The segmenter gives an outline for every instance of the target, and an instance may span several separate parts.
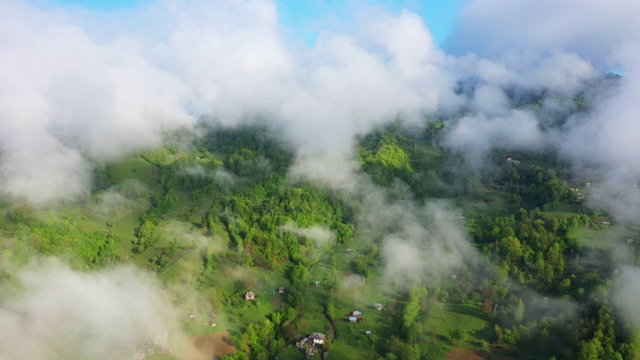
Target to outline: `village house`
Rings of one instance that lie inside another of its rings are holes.
[[[357,317],[353,316],[351,316],[348,318],[350,322],[355,323],[357,321]]]
[[[284,294],[284,287],[280,287],[278,290],[279,295],[280,294]]]
[[[307,344],[313,346],[317,345],[321,345],[326,343],[326,335],[321,333],[315,332],[303,338],[297,342],[296,343],[296,347],[299,349],[304,349],[306,343]]]
[[[512,158],[513,157],[508,157],[506,161],[510,164],[519,165],[521,162]]]
[[[353,316],[357,317],[362,315],[361,311],[356,311],[358,310],[352,312],[352,316]]]
[[[380,303],[375,303],[374,306],[375,310],[379,310],[378,311],[382,310],[382,304]]]
[[[245,295],[245,299],[248,300],[255,300],[255,295],[252,291],[248,291]]]
[[[322,334],[323,333],[314,332],[307,337],[309,343],[312,343],[313,345],[320,344],[324,344],[326,341],[326,335]]]

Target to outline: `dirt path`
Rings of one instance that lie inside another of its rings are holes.
[[[324,315],[326,320],[329,326],[330,333],[329,334],[329,340],[332,344],[337,337],[335,329],[335,327],[332,320],[325,314]]]

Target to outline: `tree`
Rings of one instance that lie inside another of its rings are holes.
[[[236,352],[231,354],[226,354],[222,356],[221,360],[249,360],[249,358],[246,353],[239,351]]]
[[[410,292],[409,299],[405,305],[402,316],[402,321],[404,335],[407,340],[410,336],[410,333],[412,329],[412,325],[415,319],[418,314],[420,306],[420,298],[423,292],[426,297],[426,289],[417,287],[413,287]]]
[[[582,342],[580,349],[578,353],[577,360],[597,360],[602,359],[602,357],[604,350],[601,343],[597,338],[590,339],[592,340]]]
[[[346,243],[352,238],[353,238],[355,232],[355,228],[350,224],[338,223],[335,228],[336,238],[337,236],[337,241],[342,244]]]
[[[418,345],[405,345],[402,351],[402,359],[405,360],[417,360],[421,359],[421,353],[420,349]]]
[[[523,303],[521,299],[518,299],[514,305],[512,310],[513,316],[515,321],[519,323],[523,321],[525,308]]]
[[[391,353],[386,353],[384,357],[384,360],[397,360],[397,356],[395,354]]]
[[[481,308],[483,312],[488,313],[492,312],[494,307],[493,303],[494,302],[489,299],[484,299],[481,304]]]
[[[354,271],[357,273],[366,277],[370,277],[370,272],[369,267],[366,256],[359,254],[352,262],[352,266]]]
[[[449,336],[451,340],[454,345],[459,345],[465,341],[467,336],[467,333],[463,330],[458,328],[454,328],[456,329],[452,329],[449,333]]]
[[[291,279],[295,287],[296,286],[300,286],[300,285],[308,283],[309,279],[309,272],[305,265],[301,263],[297,263],[293,268],[291,272]]]
[[[292,341],[296,339],[298,333],[297,329],[294,324],[288,324],[284,329],[284,336],[287,341]]]

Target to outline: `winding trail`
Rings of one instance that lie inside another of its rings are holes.
[[[329,337],[329,341],[332,343],[336,340],[337,336],[334,324],[331,318],[326,314],[324,314],[326,320],[329,325],[329,331],[330,329]]]

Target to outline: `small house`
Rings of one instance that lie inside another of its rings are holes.
[[[379,310],[378,311],[382,310],[382,304],[380,303],[375,303],[374,306],[375,310]]]
[[[358,310],[352,312],[352,316],[356,316],[354,317],[360,316],[362,315],[361,311],[356,311]]]
[[[517,165],[521,163],[520,161],[516,160],[511,157],[508,157],[506,161],[507,163]]]
[[[326,335],[321,333],[315,332],[314,332],[307,337],[308,340],[307,341],[315,345],[316,344],[324,344],[326,341]]]
[[[351,323],[353,323],[357,322],[358,318],[354,316],[351,316],[348,318]]]
[[[319,287],[321,283],[321,281],[316,281],[315,284],[316,287]]]
[[[351,254],[352,250],[353,249],[349,248],[346,250],[347,254]]]
[[[245,299],[248,300],[255,300],[255,294],[251,291],[250,291],[245,294]]]
[[[279,287],[278,292],[280,294],[284,294],[284,287]]]
[[[373,331],[368,330],[364,333],[368,336],[370,336],[372,332]]]
[[[629,245],[633,244],[634,242],[634,240],[632,239],[626,239],[626,243]]]
[[[451,280],[453,281],[457,281],[457,275],[451,275]]]
[[[363,317],[361,316],[357,316],[357,321],[358,323],[362,323],[363,321]]]

